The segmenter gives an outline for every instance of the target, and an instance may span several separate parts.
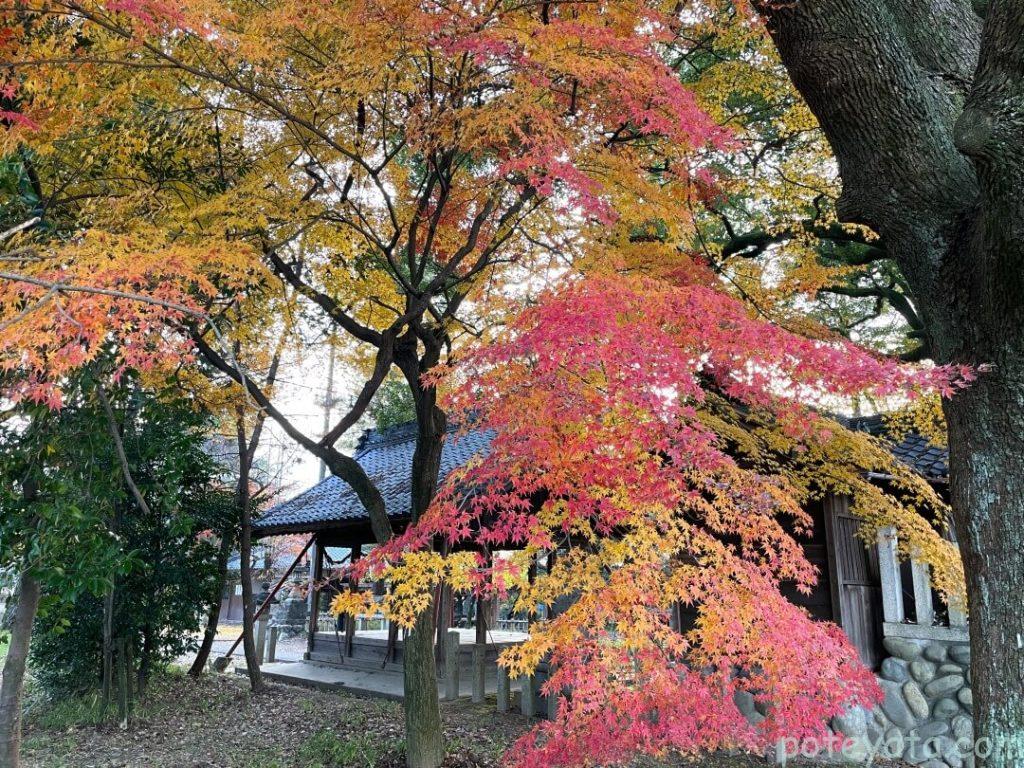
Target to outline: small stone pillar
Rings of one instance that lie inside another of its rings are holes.
[[[520,678],[520,703],[521,713],[527,717],[534,717],[536,714],[536,705],[534,693],[534,678],[531,676],[524,676]]]
[[[459,657],[460,633],[456,630],[449,630],[445,650],[445,700],[453,701],[459,698]]]
[[[485,674],[486,644],[474,643],[472,651],[473,682],[472,693],[472,699],[473,703],[483,703],[485,699]]]
[[[256,623],[256,635],[255,639],[256,653],[256,657],[262,662],[265,650],[268,625],[268,619],[265,614],[260,617]]]
[[[276,661],[276,649],[281,627],[275,626],[271,626],[269,629],[269,637],[267,645],[266,662],[273,663]]]
[[[509,711],[510,707],[510,678],[507,669],[499,665],[497,669],[497,711],[500,713],[505,713]]]
[[[552,721],[557,719],[559,700],[558,692],[552,690],[552,691],[546,698],[546,713],[547,719]]]

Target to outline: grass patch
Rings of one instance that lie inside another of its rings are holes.
[[[97,693],[51,700],[44,697],[30,696],[26,708],[26,721],[32,725],[47,731],[60,731],[85,726],[97,726],[116,718],[117,709],[115,703],[104,710],[101,694]]]
[[[6,635],[0,636],[0,665],[2,665],[5,661],[9,646],[9,635],[4,634]]]
[[[365,734],[343,737],[330,730],[322,730],[311,737],[299,747],[295,756],[295,763],[306,768],[374,768],[385,754],[391,750],[391,745],[381,744],[370,736]]]
[[[26,686],[24,709],[26,723],[41,731],[59,732],[75,728],[104,726],[118,722],[118,695],[115,688],[108,703],[105,707],[101,692],[97,690],[81,694],[60,697],[48,694],[35,680],[29,679]],[[144,696],[135,691],[129,715],[132,721],[145,720],[172,714],[179,702],[160,694],[171,689],[184,674],[173,669],[159,671],[153,675]],[[214,708],[221,703],[215,696],[193,708],[201,711]]]

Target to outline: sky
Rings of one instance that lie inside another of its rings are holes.
[[[323,342],[319,344],[312,343],[303,347],[303,360],[289,359],[283,364],[275,391],[274,401],[294,425],[310,436],[318,437],[324,433],[324,408],[328,392],[329,347]],[[272,420],[268,420],[256,459],[273,484],[279,489],[277,501],[288,499],[315,484],[319,480],[320,462],[286,435],[282,428]],[[335,366],[334,387],[334,398],[337,405],[332,411],[333,419],[337,419],[355,394],[354,373],[340,362]],[[366,417],[361,423],[352,428],[339,444],[345,453],[352,453],[361,432],[373,422]]]

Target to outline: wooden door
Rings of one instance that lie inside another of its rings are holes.
[[[873,670],[880,665],[884,652],[882,646],[882,599],[877,552],[874,547],[868,547],[856,534],[861,521],[849,512],[849,497],[831,496],[825,500],[825,523],[834,621],[841,626],[857,649],[863,662]]]

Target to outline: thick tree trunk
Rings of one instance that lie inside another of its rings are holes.
[[[440,719],[433,637],[434,623],[432,610],[422,611],[412,632],[408,634],[404,646],[404,693],[407,757],[407,768],[437,768],[444,759],[443,737]]]
[[[234,539],[230,532],[225,532],[222,536],[217,556],[218,576],[215,592],[212,593],[203,640],[188,674],[193,677],[200,677],[206,668],[217,632],[221,609],[223,589],[226,582],[231,549]]]
[[[967,579],[972,654],[971,675],[977,738],[988,740],[979,744],[979,753],[992,752],[983,762],[990,768],[1006,768],[1024,765],[1024,376],[1024,367],[1017,365],[1012,373],[999,368],[970,389],[945,404],[950,433],[950,465],[955,525]]]
[[[844,185],[838,211],[845,220],[869,225],[880,234],[886,250],[905,276],[923,317],[935,362],[993,366],[975,385],[944,404],[949,428],[953,515],[966,571],[972,647],[972,677],[976,735],[990,740],[991,754],[978,762],[992,768],[1024,765],[1024,296],[1024,0],[800,0],[784,3],[757,0],[786,68],[818,120],[835,153]]]
[[[0,768],[17,768],[20,763],[21,719],[21,700],[32,629],[40,598],[40,584],[35,578],[23,573],[19,580],[17,592],[17,605],[11,630],[10,642],[0,685]]]

